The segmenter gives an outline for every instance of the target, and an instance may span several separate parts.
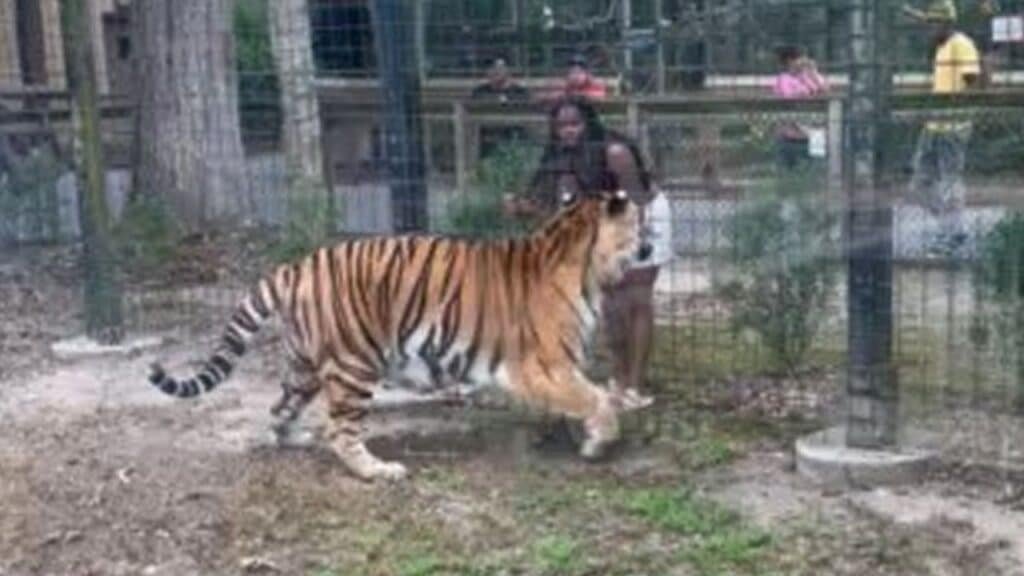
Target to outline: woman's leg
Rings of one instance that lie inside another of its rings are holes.
[[[631,388],[639,392],[645,384],[646,371],[653,340],[653,290],[658,272],[657,266],[630,270],[620,283],[606,291],[604,310],[607,342],[612,360],[612,373],[621,392]]]
[[[640,392],[647,386],[646,377],[653,341],[654,323],[653,291],[658,272],[658,267],[648,267],[633,271],[635,279],[630,291],[630,296],[632,313],[629,319],[631,324],[630,329],[632,334],[628,386]]]

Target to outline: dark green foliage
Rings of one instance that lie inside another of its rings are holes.
[[[809,173],[785,176],[754,192],[754,198],[743,205],[727,226],[732,245],[726,257],[734,267],[734,274],[716,286],[718,293],[731,305],[733,328],[738,331],[749,330],[756,334],[781,368],[791,372],[799,367],[825,318],[835,279],[835,268],[832,238],[835,220],[827,210],[824,186]]]
[[[316,185],[296,178],[287,192],[288,218],[282,231],[281,237],[271,247],[270,257],[280,263],[293,261],[310,253],[327,242],[330,235],[329,209],[326,196]]]
[[[1024,296],[1024,214],[1015,213],[1009,215],[999,222],[982,240],[975,275],[976,285],[983,290],[985,294],[1001,302],[1013,302]]]
[[[7,171],[0,175],[0,243],[42,240],[58,241],[59,228],[56,182],[68,169],[48,148],[37,148],[23,158],[13,159]]]
[[[443,228],[446,232],[477,237],[495,237],[521,232],[525,229],[525,224],[503,214],[502,199],[505,194],[521,194],[525,189],[539,158],[539,148],[525,142],[515,141],[498,145],[490,155],[479,163],[470,190],[450,203]]]
[[[974,270],[973,279],[983,313],[976,316],[976,320],[972,326],[971,336],[975,346],[985,346],[994,338],[995,349],[1002,364],[1015,375],[1018,387],[1016,401],[1019,410],[1024,410],[1024,350],[1024,214],[1014,213],[1005,217],[981,240],[978,258]]]
[[[138,195],[130,199],[119,221],[113,228],[114,247],[117,261],[121,269],[136,274],[144,275],[153,272],[172,260],[181,231],[178,227],[171,211],[163,199],[156,195]]]
[[[238,73],[240,122],[245,140],[250,143],[275,144],[280,136],[281,113],[280,106],[280,93],[271,43],[267,4],[267,0],[236,0],[232,17],[236,54],[236,66]]]

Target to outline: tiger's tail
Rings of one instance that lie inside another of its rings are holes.
[[[169,395],[181,398],[191,398],[210,391],[226,380],[232,372],[236,362],[245,354],[247,345],[262,325],[268,321],[277,310],[278,293],[275,289],[273,278],[263,278],[238,306],[226,327],[214,351],[197,374],[186,380],[179,380],[167,374],[163,367],[158,363],[151,365],[149,379],[150,383]]]

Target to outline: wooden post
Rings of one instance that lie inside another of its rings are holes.
[[[427,64],[426,25],[428,2],[424,1],[417,1],[413,3],[413,15],[415,22],[415,46],[418,74],[421,85],[426,82],[427,78],[426,68]]]
[[[721,134],[721,121],[717,119],[701,119],[697,125],[698,135],[698,169],[704,184],[716,186],[721,183],[720,178]]]
[[[666,87],[666,72],[665,49],[664,45],[665,41],[663,33],[661,34],[664,17],[664,9],[663,0],[654,0],[655,29],[659,32],[656,36],[658,39],[656,57],[656,86],[657,94],[664,94]]]
[[[466,114],[465,104],[460,101],[455,101],[453,105],[454,146],[456,181],[456,187],[459,194],[465,193],[468,188],[468,173],[469,161],[467,153]]]
[[[829,100],[827,110],[827,122],[828,190],[830,199],[841,193],[843,182],[843,102],[841,98],[835,97]]]
[[[634,64],[633,51],[628,42],[624,42],[624,65],[626,81],[626,85],[629,86],[631,92],[635,90],[632,85]],[[632,26],[632,7],[631,0],[622,0],[621,11],[621,30],[623,35],[628,37],[630,31]]]
[[[19,55],[19,47],[16,16],[15,0],[0,0],[0,83],[8,87],[19,87],[22,82],[22,73]]]
[[[641,124],[639,105],[635,98],[628,98],[626,111],[627,115],[627,131],[629,136],[636,141],[639,141]]]
[[[114,268],[114,254],[110,232],[110,222],[105,193],[105,173],[100,135],[100,121],[94,57],[91,41],[92,23],[90,5],[93,0],[61,0],[61,24],[64,42],[65,66],[72,104],[72,118],[75,136],[74,156],[79,194],[79,201],[85,247],[84,251],[86,332],[89,337],[103,344],[116,344],[123,339],[123,321],[121,295]]]

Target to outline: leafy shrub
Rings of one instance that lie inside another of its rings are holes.
[[[236,0],[232,16],[233,35],[235,43],[238,78],[240,122],[244,134],[249,138],[255,137],[276,142],[280,135],[281,112],[280,107],[280,93],[271,43],[267,4],[267,0]]]
[[[297,177],[292,177],[292,184],[289,188],[287,205],[288,215],[281,237],[271,248],[270,257],[279,262],[291,261],[309,253],[326,242],[332,230],[330,219],[331,212],[323,186]]]
[[[833,216],[827,211],[824,194],[818,180],[809,174],[797,174],[783,177],[754,192],[754,198],[743,205],[727,225],[732,244],[727,256],[735,272],[715,287],[719,295],[731,305],[733,328],[738,331],[749,330],[756,334],[781,367],[791,372],[797,368],[808,350],[824,318],[835,280],[832,244]]]
[[[480,162],[472,180],[470,190],[453,200],[448,210],[443,227],[446,232],[479,237],[494,237],[523,231],[525,224],[504,215],[502,207],[503,196],[507,193],[519,193],[525,190],[539,157],[539,148],[523,141],[510,141],[499,145],[484,159]]]
[[[146,274],[154,271],[173,258],[181,231],[170,209],[163,198],[155,194],[140,194],[132,197],[126,206],[119,221],[113,228],[112,233],[117,260],[123,270],[138,274]]]
[[[1024,408],[1024,356],[1021,352],[1024,347],[1024,214],[1014,213],[1001,220],[982,238],[973,276],[974,285],[983,305],[983,312],[977,316],[976,322],[972,329],[972,338],[976,345],[985,345],[989,340],[990,332],[994,331],[997,350],[1002,363],[1015,373],[1019,389],[1017,396],[1018,408]]]
[[[33,149],[27,156],[13,160],[8,170],[0,175],[0,242],[8,241],[15,242],[30,240],[58,240],[59,228],[57,193],[57,181],[68,169],[47,147]]]
[[[1024,121],[1021,117],[1005,116],[995,118],[990,114],[977,114],[973,120],[973,129],[970,142],[970,153],[966,155],[966,173],[986,176],[999,175],[1006,177],[1018,177],[1024,173]]]

